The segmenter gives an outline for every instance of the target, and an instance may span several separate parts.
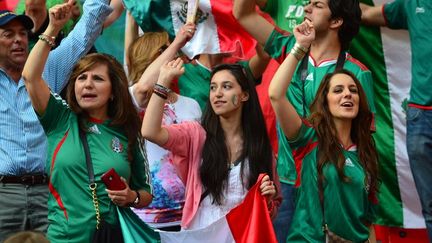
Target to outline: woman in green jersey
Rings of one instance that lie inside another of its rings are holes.
[[[376,203],[376,194],[378,190],[377,169],[377,155],[370,129],[372,118],[364,91],[355,75],[345,70],[338,70],[325,76],[310,107],[311,115],[308,120],[302,120],[297,112],[285,95],[298,63],[308,51],[311,44],[315,37],[315,29],[310,21],[306,20],[294,29],[294,34],[297,42],[275,75],[269,87],[269,95],[278,120],[286,136],[290,143],[297,166],[301,168],[301,182],[293,220],[287,242],[324,242],[326,238],[325,226],[339,236],[354,242],[376,241],[372,225],[374,217],[374,207]]]
[[[66,21],[70,12],[70,4],[53,7],[49,13],[50,21],[49,26],[36,44],[29,56],[22,75],[33,106],[48,138],[48,151],[46,171],[49,177],[48,221],[49,219],[48,237],[51,242],[90,242],[97,226],[104,221],[115,227],[119,224],[116,207],[143,207],[148,205],[152,199],[146,156],[141,149],[142,138],[139,131],[140,121],[129,94],[127,79],[122,66],[113,57],[103,54],[91,54],[81,59],[73,68],[67,88],[67,103],[57,95],[50,92],[49,88],[42,78],[42,72],[52,44],[52,36],[56,36]],[[123,179],[125,190],[107,190],[100,177],[113,167]],[[82,131],[87,138],[96,186],[94,190],[89,189],[89,175],[82,141],[79,136]]]

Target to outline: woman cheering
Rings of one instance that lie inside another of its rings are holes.
[[[145,138],[171,151],[174,157],[173,162],[180,177],[186,185],[186,196],[181,225],[183,229],[197,229],[205,227],[225,216],[232,208],[241,203],[249,188],[255,184],[260,173],[268,173],[261,183],[261,192],[267,199],[270,214],[274,214],[279,202],[276,188],[273,182],[275,176],[272,152],[265,128],[264,121],[255,89],[255,85],[240,65],[233,65],[223,64],[215,67],[211,74],[210,85],[210,95],[201,125],[197,122],[187,122],[166,126],[161,126],[163,108],[171,82],[184,72],[182,60],[178,59],[168,63],[161,68],[159,78],[147,108],[142,127],[142,133]]]
[[[269,95],[278,120],[292,148],[295,161],[301,161],[301,182],[292,225],[286,242],[325,242],[325,238],[337,237],[356,242],[376,241],[372,225],[374,217],[374,206],[378,189],[377,168],[377,154],[370,129],[373,115],[369,109],[364,90],[356,77],[350,72],[342,69],[326,75],[320,85],[315,98],[310,107],[311,115],[307,120],[303,121],[285,95],[298,63],[305,55],[315,36],[315,30],[310,21],[306,20],[294,29],[294,34],[297,42],[274,76],[269,88]]]
[[[48,239],[53,242],[90,242],[97,226],[101,226],[105,222],[115,228],[118,224],[116,205],[123,207],[143,207],[149,204],[152,199],[146,158],[139,146],[142,141],[139,130],[140,121],[128,92],[127,79],[122,67],[113,57],[102,54],[91,54],[81,59],[73,68],[67,88],[67,103],[56,94],[52,94],[41,76],[53,39],[66,21],[71,7],[65,3],[49,10],[50,23],[31,52],[24,68],[23,77],[33,106],[48,138],[48,156],[46,170],[50,178],[49,185],[51,193],[48,200],[49,218]],[[125,190],[107,190],[100,177],[113,167],[123,179]],[[87,137],[93,173],[88,170],[80,133]],[[90,187],[90,174],[94,174],[95,186]]]

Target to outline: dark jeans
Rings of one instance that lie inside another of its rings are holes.
[[[416,187],[421,203],[423,216],[424,216],[428,233],[429,239],[432,240],[432,110],[424,110],[412,107],[409,107],[407,113],[407,148],[411,170],[412,171]]]
[[[21,184],[5,184],[0,182],[0,242],[2,242],[9,236],[17,232],[28,230],[39,231],[45,234],[48,226],[47,211],[48,188],[47,185],[37,185],[29,186]]]
[[[281,181],[281,194],[283,198],[282,203],[279,208],[277,215],[273,222],[273,224],[278,242],[282,243],[286,242],[287,237],[291,224],[294,213],[295,207],[295,194],[296,196],[294,185],[283,183]]]

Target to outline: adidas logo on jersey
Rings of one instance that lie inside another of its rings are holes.
[[[313,73],[309,73],[307,77],[306,76],[306,80],[311,81],[313,80]]]
[[[354,165],[352,161],[351,162],[350,158],[347,158],[345,162],[345,166],[354,167]]]
[[[94,125],[88,128],[88,131],[91,133],[97,134],[101,134],[101,133],[98,128],[96,124],[94,124]]]
[[[425,9],[422,7],[417,7],[416,10],[416,14],[421,13],[425,13]]]

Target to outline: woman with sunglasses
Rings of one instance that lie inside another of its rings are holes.
[[[146,108],[163,63],[174,58],[178,52],[194,34],[195,24],[186,24],[180,30],[171,44],[167,32],[148,32],[134,41],[130,47],[128,53],[129,65],[129,80],[133,84],[130,89],[142,117],[146,116],[145,108]],[[134,212],[145,222],[152,227],[167,231],[179,231],[185,197],[185,187],[183,183],[177,175],[174,167],[171,162],[173,156],[171,152],[150,141],[145,144],[152,179],[154,199],[151,204],[144,208],[140,209],[134,209]],[[190,98],[179,95],[172,91],[167,94],[166,102],[163,107],[163,114],[162,125],[178,124],[187,121],[199,121],[201,118],[201,110],[197,102]]]

